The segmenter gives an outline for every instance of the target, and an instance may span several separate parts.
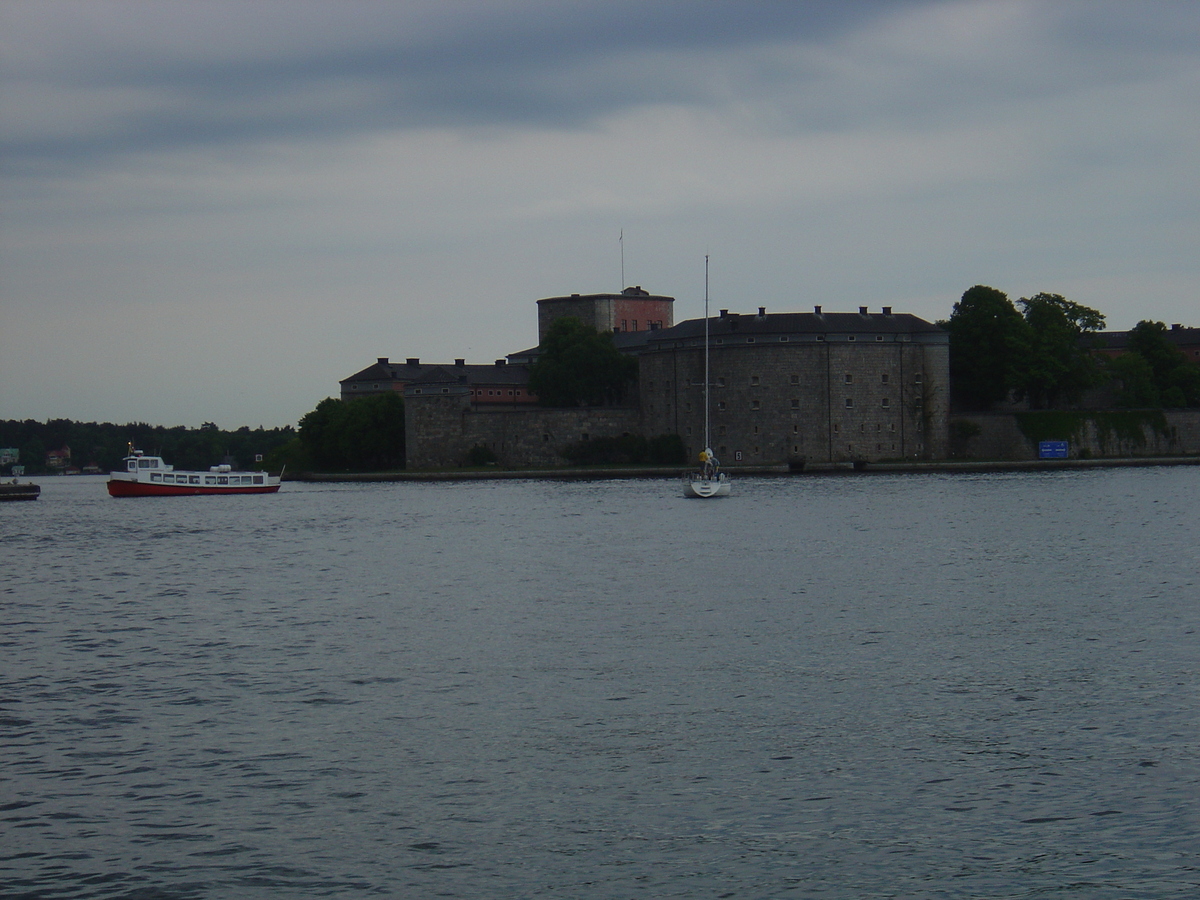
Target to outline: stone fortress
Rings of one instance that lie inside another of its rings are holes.
[[[884,307],[877,312],[826,312],[818,305],[807,313],[768,313],[764,306],[751,315],[723,310],[710,318],[711,446],[726,467],[939,459],[948,455],[949,349],[947,333],[933,323]],[[638,359],[639,383],[624,407],[541,408],[527,388],[529,365],[537,358],[537,348],[513,353],[491,365],[431,364],[409,357],[402,365],[386,358],[340,382],[342,399],[387,391],[402,392],[406,405],[407,466],[411,469],[461,466],[472,447],[487,446],[503,466],[563,466],[562,448],[579,441],[630,434],[679,434],[690,461],[704,448],[704,319],[673,323],[673,298],[630,287],[618,294],[577,294],[538,300],[539,342],[555,318],[571,315],[602,331],[611,329],[617,349]]]

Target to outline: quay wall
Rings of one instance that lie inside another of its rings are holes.
[[[1069,457],[1075,459],[1112,459],[1200,455],[1200,409],[1174,410],[1050,411],[1015,413],[954,414],[950,423],[951,458],[961,460],[1037,460],[1040,440],[1067,440]]]

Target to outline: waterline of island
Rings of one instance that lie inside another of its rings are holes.
[[[783,465],[727,467],[731,475],[751,477],[787,477],[914,473],[963,473],[1050,471],[1109,468],[1139,468],[1200,465],[1200,456],[1182,457],[1141,457],[1086,459],[900,462],[844,463],[809,463],[800,470]],[[390,482],[417,481],[526,480],[570,480],[655,479],[681,477],[682,469],[669,467],[569,468],[555,469],[477,469],[351,473],[300,473],[286,476],[284,480],[303,482]]]

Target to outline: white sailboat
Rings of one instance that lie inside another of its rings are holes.
[[[704,448],[699,455],[701,465],[700,469],[685,476],[684,485],[684,496],[690,498],[707,498],[729,496],[731,487],[727,474],[720,470],[720,464],[710,446],[710,402],[709,325],[709,294],[708,255],[705,259],[705,299],[704,322],[705,331],[704,350],[704,412],[705,416],[704,439]]]

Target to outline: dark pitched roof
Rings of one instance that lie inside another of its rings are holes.
[[[1172,325],[1164,333],[1164,337],[1177,347],[1193,347],[1200,346],[1200,328],[1177,325]],[[1100,349],[1124,350],[1128,347],[1129,331],[1103,331],[1084,336],[1096,339]]]
[[[912,314],[900,313],[836,313],[832,312],[751,314],[724,313],[709,319],[709,338],[722,338],[732,336],[778,335],[899,334],[938,336],[947,334],[943,329]],[[651,349],[660,342],[686,341],[702,338],[704,333],[704,318],[686,320],[670,328],[648,333],[648,343]]]
[[[580,300],[636,300],[675,301],[674,297],[663,295],[654,295],[638,286],[626,288],[618,293],[575,294],[538,299],[538,303],[559,301]]]
[[[375,364],[341,381],[342,385],[369,382],[400,382],[404,384],[423,383],[456,383],[466,379],[463,383],[474,384],[525,385],[528,380],[528,368],[522,365],[494,364],[424,364],[417,361],[400,363],[381,358]]]

